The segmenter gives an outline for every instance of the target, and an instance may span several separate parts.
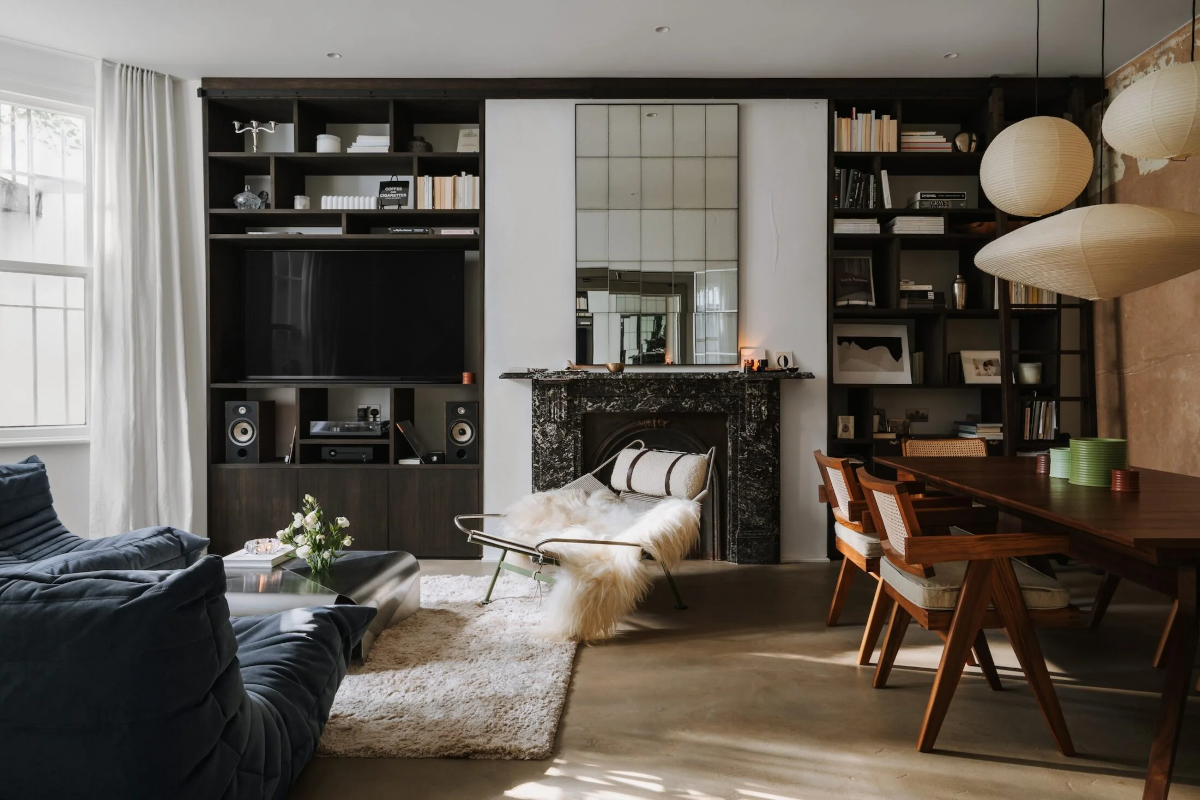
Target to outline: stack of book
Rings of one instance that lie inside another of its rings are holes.
[[[389,152],[389,141],[390,137],[387,135],[373,135],[359,134],[354,142],[347,148],[347,152],[351,153],[360,152]]]
[[[910,281],[902,280],[900,286],[900,309],[942,309],[946,307],[945,292],[934,291],[932,284],[916,284]]]
[[[420,176],[417,190],[417,208],[441,210],[452,209],[479,209],[479,177],[467,175],[465,172],[457,176]]]
[[[952,144],[943,136],[934,131],[903,131],[900,135],[900,152],[952,153]]]
[[[839,218],[834,220],[834,234],[879,234],[881,231],[880,225],[877,218],[855,218],[851,219]]]
[[[293,558],[295,554],[295,547],[288,545],[284,545],[275,553],[248,553],[243,550],[224,556],[223,560],[226,568],[269,569]]]
[[[945,230],[945,221],[944,217],[920,216],[903,216],[894,218],[887,223],[887,228],[889,232],[897,234],[943,234]]]
[[[919,210],[950,210],[967,208],[967,193],[963,191],[918,191],[911,196],[907,202],[907,207]]]
[[[989,440],[1003,440],[1003,430],[1002,423],[986,423],[970,421],[960,421],[955,423],[958,438],[975,438]]]
[[[849,209],[869,209],[878,207],[876,176],[856,169],[835,169],[836,192],[834,206],[838,208]]]
[[[870,152],[874,151],[895,152],[897,148],[898,121],[885,114],[878,117],[874,111],[860,115],[856,109],[852,109],[850,117],[839,117],[835,115],[835,152]]]
[[[1057,402],[1050,400],[1032,399],[1023,402],[1023,439],[1028,440],[1055,440],[1057,433]]]

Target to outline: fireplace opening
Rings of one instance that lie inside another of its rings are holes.
[[[702,454],[715,447],[715,464],[709,496],[703,501],[700,542],[688,557],[713,560],[728,560],[725,479],[728,455],[727,435],[728,419],[724,413],[619,412],[615,413],[583,413],[582,462],[584,470],[589,472],[636,440],[642,440],[648,448]],[[607,482],[611,474],[610,466],[598,476]]]

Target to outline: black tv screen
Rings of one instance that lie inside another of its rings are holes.
[[[245,357],[248,380],[316,379],[350,379],[407,382],[460,382],[464,366],[464,254],[460,251],[253,251],[245,255]]]

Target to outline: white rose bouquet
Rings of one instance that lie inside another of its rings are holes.
[[[313,573],[324,573],[342,554],[342,550],[353,545],[352,537],[345,532],[350,526],[349,520],[341,516],[335,518],[333,522],[327,522],[321,506],[313,496],[305,494],[303,502],[303,513],[294,513],[292,522],[282,530],[277,532],[277,536],[283,543],[296,546],[296,555],[306,561]]]

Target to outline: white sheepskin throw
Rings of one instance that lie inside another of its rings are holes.
[[[690,500],[668,498],[649,510],[623,501],[608,489],[590,495],[580,490],[565,489],[533,494],[514,504],[505,513],[506,536],[531,545],[550,537],[629,542],[639,547],[557,543],[546,547],[561,564],[548,599],[543,630],[554,638],[583,642],[609,639],[619,622],[636,608],[651,586],[651,569],[659,568],[652,562],[642,562],[643,548],[670,571],[680,562],[698,541],[700,532],[700,504]]]

